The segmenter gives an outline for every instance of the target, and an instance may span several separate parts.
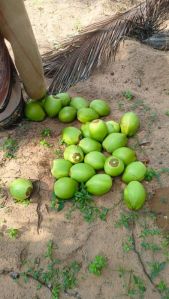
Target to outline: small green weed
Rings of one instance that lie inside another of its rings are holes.
[[[49,261],[47,265],[47,269],[43,269],[38,263],[38,265],[34,262],[33,266],[29,268],[28,267],[28,271],[22,272],[20,276],[23,277],[25,283],[29,283],[29,277],[30,277],[37,281],[37,290],[38,290],[44,285],[51,289],[51,299],[59,299],[60,292],[63,291],[68,291],[66,290],[73,289],[77,284],[77,275],[80,270],[80,265],[76,261],[72,261],[70,264],[63,267],[60,266],[61,262],[59,259],[55,259],[54,256],[54,245],[52,240],[50,240],[47,244],[47,249],[44,255],[44,258],[48,261]]]
[[[73,206],[67,215],[68,218],[70,218],[73,211],[77,209],[82,213],[84,220],[88,222],[92,222],[98,217],[103,221],[107,220],[106,219],[107,214],[109,210],[108,208],[102,207],[96,207],[95,203],[91,194],[88,193],[84,185],[85,184],[81,184],[79,191],[76,192],[73,199],[72,198]]]
[[[150,275],[153,280],[157,277],[158,277],[161,271],[163,271],[166,265],[166,262],[162,262],[154,261],[152,262],[148,262],[148,264],[150,268]]]
[[[63,156],[63,149],[57,149],[54,151],[54,155],[55,154],[57,158],[62,158]]]
[[[133,99],[134,97],[131,91],[129,90],[123,92],[123,96],[128,100],[129,100],[129,101]]]
[[[155,227],[151,228],[147,223],[145,217],[140,221],[138,213],[134,212],[124,214],[123,212],[120,216],[120,219],[116,223],[116,227],[124,227],[128,229],[132,228],[132,235],[124,242],[122,244],[123,251],[126,253],[133,251],[138,255],[140,260],[140,264],[144,265],[145,262],[142,256],[142,252],[148,250],[153,252],[153,258],[155,253],[161,252],[164,256],[163,261],[153,260],[146,262],[149,268],[149,272],[145,271],[146,276],[153,280],[160,276],[161,272],[164,270],[168,263],[169,259],[168,247],[169,243],[169,239],[168,235],[164,236],[164,240],[160,240],[160,245],[156,244],[155,242],[151,242],[151,238],[158,237],[158,240],[163,237],[163,234],[161,230]],[[146,287],[145,283],[135,270],[127,270],[123,268],[118,268],[119,276],[122,280],[125,293],[126,297],[138,299],[145,298]],[[169,288],[164,281],[162,281],[155,286],[156,290],[162,295],[161,299],[169,299]],[[140,226],[141,232],[139,236],[140,240],[134,238],[134,229],[136,226]],[[137,249],[136,241],[139,241],[139,246],[141,246],[141,250]],[[148,214],[143,214],[143,216]],[[146,269],[147,267],[143,268]]]
[[[123,281],[123,287],[125,290],[125,296],[132,298],[140,298],[140,299],[144,298],[144,297],[146,290],[145,282],[144,281],[140,276],[136,275],[134,271],[132,270],[127,270],[121,267],[120,267],[118,271],[119,272],[119,276]]]
[[[52,291],[52,295],[51,299],[59,299],[60,289],[60,285],[59,284],[57,285],[54,287],[53,287]]]
[[[124,252],[128,252],[134,250],[134,241],[132,237],[133,236],[130,236],[127,241],[128,242],[123,242],[122,247]]]
[[[161,168],[157,171],[152,168],[147,168],[147,171],[145,176],[145,180],[150,182],[151,180],[152,182],[153,178],[156,178],[159,183],[160,183],[161,178],[160,180],[161,173],[162,174],[169,174],[169,168]]]
[[[41,141],[40,139],[40,145],[44,146],[45,147],[49,147],[47,148],[53,147],[53,144],[50,144],[44,137]]]
[[[159,171],[159,173],[165,173],[169,174],[169,168],[160,168]]]
[[[146,105],[145,105],[143,100],[139,99],[138,99],[136,100],[135,100],[133,104],[132,104],[130,108],[132,109],[130,110],[137,110],[135,109],[140,108],[144,109],[144,112],[146,110],[147,112],[150,108]]]
[[[141,245],[144,250],[150,250],[154,252],[157,252],[161,250],[161,247],[154,243],[151,243],[143,241],[142,243],[141,241]]]
[[[18,237],[19,231],[18,229],[14,228],[9,228],[7,231],[7,233],[9,237],[9,238],[14,239],[16,239]]]
[[[58,201],[58,200],[54,192],[52,192],[51,202],[50,207],[52,210],[57,210],[56,206]]]
[[[50,144],[46,139],[46,137],[51,137],[52,132],[50,128],[44,128],[46,129],[42,130],[41,135],[42,139],[40,141],[40,145],[44,146],[45,147],[49,147],[47,148],[52,147],[53,147],[53,144]]]
[[[136,275],[133,273],[132,272],[130,279],[130,286],[128,290],[128,296],[132,297],[130,298],[134,297],[137,298],[134,296],[139,296],[139,298],[144,298],[144,293],[145,295],[146,289],[145,284],[142,278],[137,275]]]
[[[150,236],[157,236],[161,235],[161,231],[157,228],[152,229],[148,228],[145,228],[145,229],[141,231],[140,238],[144,238]]]
[[[163,236],[164,237],[162,243],[161,244],[162,250],[167,262],[169,262],[169,249],[168,251],[169,247],[169,235],[168,234]]]
[[[125,110],[125,106],[123,102],[121,101],[119,101],[118,104],[118,108],[120,111],[124,111]]]
[[[131,110],[135,110],[141,106],[145,107],[144,106],[144,104],[143,100],[139,99],[138,99],[134,101],[133,105],[131,105]]]
[[[160,177],[159,173],[152,168],[147,168],[146,175],[145,176],[145,180],[150,182],[151,180],[152,182],[153,178],[158,178],[159,180],[159,175]]]
[[[162,299],[168,299],[169,297],[169,288],[163,280],[162,280],[156,285],[158,286],[156,286],[158,290],[159,290],[162,295]]]
[[[51,137],[52,133],[51,129],[49,128],[44,128],[46,129],[42,130],[41,135],[43,137]]]
[[[146,124],[147,128],[147,137],[150,133],[153,125],[154,124],[158,121],[158,114],[154,111],[149,111],[149,112],[147,116],[147,126]]]
[[[47,244],[47,250],[44,255],[45,258],[49,258],[51,261],[53,258],[52,254],[53,252],[53,243],[51,239]]]
[[[149,114],[149,118],[150,124],[151,124],[157,121],[158,119],[158,114],[155,112],[151,112],[150,116]]]
[[[0,149],[4,151],[4,156],[5,158],[9,158],[10,159],[15,158],[15,154],[19,147],[17,142],[16,140],[11,138],[12,137],[8,137],[4,142],[2,147]]]
[[[166,114],[164,115],[169,116],[169,110],[164,113]]]
[[[61,145],[66,145],[66,144],[63,140],[61,136],[58,141],[58,145],[63,146]]]
[[[96,256],[95,256],[94,260],[90,263],[88,268],[90,273],[91,273],[97,276],[100,276],[102,271],[107,265],[107,258],[104,256],[98,255]]]
[[[75,210],[79,210],[82,214],[85,221],[89,222],[93,222],[95,219],[99,217],[102,221],[106,221],[106,218],[109,211],[109,209],[105,207],[96,207],[95,203],[92,196],[89,194],[84,186],[84,184],[81,184],[79,191],[76,192],[72,200],[72,206],[66,214],[67,219],[71,219],[72,214]],[[51,202],[51,209],[53,210],[60,211],[64,208],[65,204],[65,201],[58,200],[53,191]]]
[[[93,201],[91,196],[87,194],[85,196],[85,192],[78,191],[74,196],[73,201],[72,199],[73,205],[71,209],[70,209],[66,215],[67,218],[71,220],[72,214],[75,210],[79,210],[82,214],[85,221],[89,222],[93,222],[96,218],[99,212],[99,210],[95,205]]]
[[[108,215],[109,209],[104,207],[101,209],[100,210],[100,215],[99,216],[102,221],[106,221],[107,213]]]
[[[62,285],[64,291],[70,289],[74,288],[76,286],[77,282],[76,275],[80,270],[80,265],[75,261],[74,261],[69,265],[71,266],[65,266],[63,269],[61,273],[61,277]]]
[[[130,229],[130,228],[133,224],[133,223],[137,218],[137,213],[135,212],[130,212],[126,214],[121,213],[120,218],[116,223],[115,226],[117,228],[125,227],[126,229]]]
[[[59,212],[59,211],[63,210],[65,203],[65,201],[58,200],[54,192],[52,194],[51,202],[51,206],[50,204],[51,209]]]

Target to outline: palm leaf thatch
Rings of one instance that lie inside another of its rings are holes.
[[[95,69],[108,61],[111,57],[115,57],[119,44],[125,37],[134,38],[140,41],[144,41],[155,33],[159,32],[161,25],[166,18],[169,10],[169,0],[148,0],[124,13],[109,17],[104,20],[87,27],[70,40],[66,41],[58,52],[48,53],[44,56],[44,70],[47,77],[52,78],[52,82],[49,88],[49,93],[54,93],[66,90],[74,84],[80,81],[88,78]]]
[[[157,49],[163,51],[168,51],[169,49],[169,31],[165,31],[163,32],[159,32],[148,38],[143,41],[146,44],[154,48],[155,49]]]

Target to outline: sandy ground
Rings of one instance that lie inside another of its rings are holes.
[[[79,262],[81,267],[78,277],[78,284],[73,290],[66,292],[61,291],[60,298],[98,299],[133,298],[169,298],[163,296],[154,288],[162,280],[169,284],[169,269],[167,265],[168,247],[164,247],[157,253],[142,249],[140,236],[142,229],[151,228],[157,229],[156,223],[149,212],[151,210],[159,211],[159,199],[160,195],[153,197],[154,192],[162,186],[168,188],[168,173],[160,174],[160,184],[155,180],[145,184],[149,194],[149,198],[144,209],[138,213],[136,223],[131,231],[123,227],[117,228],[115,225],[120,218],[121,213],[128,215],[128,211],[121,200],[121,192],[124,186],[119,179],[116,180],[110,193],[96,200],[98,206],[103,206],[110,209],[107,216],[106,221],[97,220],[91,223],[85,222],[79,211],[75,211],[69,220],[65,216],[71,206],[69,202],[61,212],[52,211],[50,207],[53,179],[50,173],[51,164],[61,146],[59,144],[59,135],[64,125],[55,120],[46,119],[43,123],[32,123],[24,121],[14,130],[9,130],[1,133],[0,145],[9,137],[17,140],[19,146],[14,159],[4,158],[4,152],[0,150],[0,185],[4,189],[14,177],[25,177],[37,181],[38,192],[34,194],[28,206],[17,204],[5,193],[1,190],[0,229],[0,299],[46,299],[51,298],[51,291],[44,286],[37,291],[37,282],[32,279],[27,283],[22,279],[15,281],[8,275],[10,271],[22,272],[28,268],[28,264],[38,259],[41,268],[46,268],[46,262],[44,255],[48,243],[51,239],[56,247],[55,257],[61,260],[61,264],[64,266],[75,260]],[[124,112],[132,109],[137,112],[141,120],[141,127],[137,137],[130,140],[130,144],[135,148],[138,158],[157,170],[168,167],[169,157],[169,137],[168,133],[169,117],[165,114],[169,109],[169,53],[159,52],[133,41],[127,41],[120,47],[115,61],[94,74],[91,78],[84,82],[78,84],[69,90],[71,95],[81,95],[90,100],[96,98],[105,98],[111,106],[111,114],[108,118],[118,120]],[[80,28],[100,18],[125,9],[133,4],[132,1],[87,0],[79,1],[66,0],[50,1],[27,0],[25,3],[29,13],[41,52],[57,47],[63,38],[77,33]],[[98,254],[106,255],[109,264],[100,277],[96,277],[88,272],[88,264]],[[143,279],[146,289],[143,295],[137,293],[131,296],[131,272]],[[162,205],[159,223],[160,228],[167,228],[169,204],[168,189],[164,193],[166,201]],[[150,263],[166,261],[165,269],[151,282],[149,278]],[[52,136],[46,139],[53,147],[45,147],[40,144],[42,129],[51,128]],[[122,245],[132,236],[135,241],[134,250],[125,252]],[[163,244],[162,234],[158,236],[148,236],[146,241],[152,243]],[[9,239],[8,228],[15,228],[19,230],[19,236],[15,239]],[[131,90],[134,97],[130,102],[122,95],[125,90]],[[120,268],[124,269],[124,280],[120,275]],[[38,231],[38,222],[40,226]],[[77,122],[73,123],[78,126]]]

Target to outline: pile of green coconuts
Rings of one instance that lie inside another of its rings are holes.
[[[55,96],[50,95],[40,102],[28,102],[25,106],[25,115],[27,119],[34,121],[42,121],[46,116],[51,117],[57,117],[61,122],[68,123],[73,121],[76,117],[82,124],[80,128],[69,126],[62,130],[62,140],[66,145],[64,153],[64,158],[55,159],[52,164],[51,173],[55,179],[54,188],[54,192],[58,200],[68,200],[73,198],[80,184],[83,183],[90,194],[97,196],[102,196],[111,190],[114,178],[121,176],[122,181],[126,184],[123,194],[123,198],[125,203],[129,209],[136,210],[140,209],[143,205],[146,199],[146,191],[141,181],[143,181],[147,170],[145,165],[140,161],[138,161],[135,151],[127,146],[128,138],[134,136],[140,127],[140,122],[138,116],[133,112],[128,112],[123,115],[118,123],[113,120],[105,121],[99,118],[110,115],[110,107],[104,100],[96,99],[90,102],[81,97],[76,97],[70,98],[69,93],[61,93]],[[31,181],[26,179],[19,178],[10,183],[10,192],[13,198],[19,201],[29,198],[33,190],[33,185]]]

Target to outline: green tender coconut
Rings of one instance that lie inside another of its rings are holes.
[[[111,176],[115,177],[121,175],[124,170],[124,163],[118,158],[111,156],[106,159],[104,167],[105,173]]]
[[[132,181],[142,181],[144,179],[146,172],[147,168],[146,167],[143,163],[139,161],[135,161],[135,162],[130,163],[126,168],[123,174],[122,179],[125,183],[128,183]]]
[[[29,102],[25,104],[24,111],[25,116],[28,120],[35,121],[40,122],[38,121],[43,121],[45,118],[45,113],[41,105],[42,104],[40,104],[36,102]]]
[[[122,147],[126,145],[128,140],[125,134],[121,133],[113,133],[109,134],[104,140],[102,144],[103,146],[103,147],[107,152],[112,153],[118,148]]]
[[[106,174],[97,174],[92,177],[92,178],[87,181],[86,186],[88,192],[94,195],[96,195],[100,196],[110,191],[110,190],[112,186],[112,180],[110,176]]]
[[[68,106],[70,103],[71,98],[70,97],[68,93],[59,93],[55,96],[60,99],[62,104],[62,107]]]
[[[125,147],[121,147],[117,149],[113,152],[113,156],[114,156],[122,160],[125,165],[127,165],[136,160],[136,153],[131,148]]]
[[[127,135],[127,136],[131,136],[135,135],[135,134],[138,130],[140,126],[140,122],[138,116],[133,112],[128,112],[126,113],[125,113],[122,117],[120,121],[121,132]]]
[[[77,113],[76,109],[73,107],[67,106],[63,108],[62,108],[59,113],[58,117],[60,121],[64,123],[68,123],[74,121],[76,117]]]
[[[81,135],[82,135],[80,130],[75,127],[67,127],[63,129],[62,134],[62,139],[66,144],[70,145],[79,143]]]
[[[98,141],[102,142],[107,135],[108,134],[108,130],[106,124],[103,120],[97,119],[89,123],[89,129],[91,137],[92,138]]]
[[[78,188],[78,184],[74,179],[67,177],[63,177],[56,181],[54,185],[54,192],[56,196],[60,199],[67,200],[67,199],[71,199],[74,195]]]
[[[23,201],[29,198],[33,190],[33,185],[31,181],[27,179],[22,178],[18,178],[16,179],[10,183],[9,190],[12,197],[18,201]]]
[[[62,107],[61,100],[54,96],[50,95],[51,96],[46,97],[45,102],[44,100],[43,106],[48,116],[52,118],[53,117],[54,117],[58,114]]]
[[[109,134],[113,133],[117,133],[120,132],[120,124],[112,120],[108,121],[106,123],[108,131]]]
[[[131,181],[124,190],[124,201],[128,208],[132,210],[138,210],[144,205],[146,198],[146,192],[144,187],[140,182],[136,181]]]
[[[55,159],[54,161],[53,159],[53,163],[52,167],[51,172],[54,177],[58,179],[62,177],[66,177],[69,176],[70,168],[72,167],[72,163],[70,161],[62,159]]]
[[[89,124],[91,123],[88,122],[86,123],[81,125],[81,130],[84,138],[85,137],[91,137],[91,135],[89,129]]]
[[[79,96],[75,97],[74,97],[71,99],[70,106],[73,107],[78,110],[82,108],[87,108],[89,106],[89,102],[85,99],[82,97],[77,97]]]
[[[69,160],[70,162],[74,164],[82,162],[84,158],[84,155],[82,150],[80,146],[76,145],[71,145],[67,147],[64,152],[64,158],[65,160]]]
[[[88,153],[94,151],[101,151],[102,147],[100,143],[97,141],[87,137],[85,138],[84,138],[80,141],[79,146],[82,148],[83,152],[87,154]]]
[[[70,176],[77,181],[83,183],[81,182],[86,182],[88,180],[93,176],[95,175],[95,171],[93,167],[85,163],[80,163],[73,165],[70,170]]]
[[[85,155],[84,162],[92,166],[94,169],[99,170],[103,169],[104,167],[104,163],[105,165],[106,158],[103,153],[96,151],[91,151],[93,152],[89,152],[86,156]]]
[[[96,99],[94,100],[90,103],[90,107],[96,111],[99,115],[99,116],[103,117],[101,116],[106,116],[110,114],[110,108],[108,104],[107,104],[105,100],[100,99]]]
[[[77,118],[80,122],[84,123],[89,122],[95,119],[98,119],[99,117],[98,113],[93,109],[91,108],[82,108],[78,110],[77,114]]]

